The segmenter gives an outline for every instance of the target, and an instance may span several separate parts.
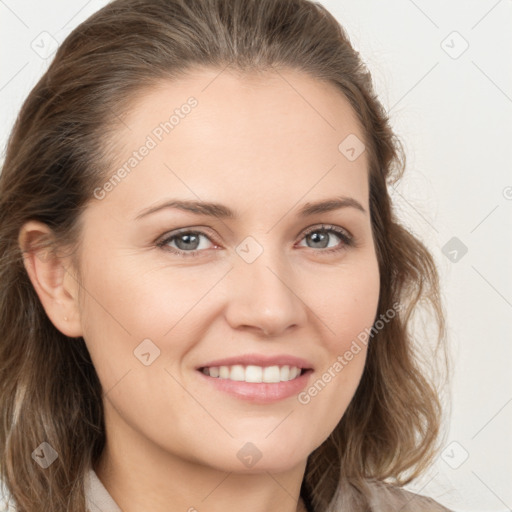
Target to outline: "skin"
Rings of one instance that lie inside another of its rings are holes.
[[[83,336],[106,395],[104,399],[107,445],[95,472],[124,512],[201,510],[206,511],[243,510],[253,512],[303,510],[299,494],[308,455],[324,441],[339,422],[355,392],[365,364],[365,346],[308,404],[300,404],[296,395],[270,404],[253,404],[216,390],[194,368],[202,363],[241,354],[289,354],[307,359],[314,366],[307,385],[312,385],[375,319],[379,294],[379,273],[371,227],[366,153],[350,162],[337,147],[351,133],[363,141],[363,134],[349,103],[337,89],[294,70],[239,76],[226,71],[199,69],[176,82],[164,82],[139,97],[122,117],[114,142],[117,163],[121,166],[155,128],[192,95],[199,103],[104,199],[92,199],[84,211],[80,250],[80,278],[69,257],[39,257],[31,243],[51,231],[44,225],[31,220],[21,229],[19,243],[26,252],[25,265],[43,305],[54,325],[67,336]],[[136,220],[142,210],[172,198],[221,202],[241,214],[235,219],[221,219],[168,208]],[[302,218],[296,213],[305,203],[344,195],[358,201],[366,211],[347,207]],[[204,232],[195,247],[176,237],[166,247],[199,252],[196,257],[180,257],[155,243],[181,227]],[[329,224],[350,232],[357,244],[349,247],[332,231],[323,246],[304,236],[307,228]],[[143,365],[133,352],[145,338],[152,340],[161,353],[149,366]],[[264,251],[249,265],[235,250],[248,235],[254,238]],[[245,467],[236,455],[246,442],[254,443],[263,456],[253,467]],[[340,251],[322,254],[326,246]]]

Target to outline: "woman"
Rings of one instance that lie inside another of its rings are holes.
[[[441,409],[435,386],[420,361],[411,321],[421,302],[437,326],[438,347],[443,348],[444,324],[435,263],[424,245],[398,223],[386,188],[399,178],[405,163],[385,112],[374,93],[369,74],[339,24],[322,6],[303,0],[115,0],[76,28],[60,47],[51,66],[26,99],[11,136],[0,181],[2,364],[1,401],[2,478],[19,511],[178,510],[330,511],[447,510],[440,504],[402,489],[428,466],[438,451]]]

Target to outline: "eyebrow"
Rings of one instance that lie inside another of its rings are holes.
[[[174,208],[200,215],[216,217],[223,219],[234,219],[240,216],[238,212],[220,203],[190,200],[183,200],[171,199],[153,207],[147,208],[141,211],[134,219],[137,220],[164,209]],[[299,217],[303,218],[317,214],[350,207],[354,208],[365,214],[367,213],[364,207],[356,200],[352,198],[342,196],[313,202],[305,203],[297,213]]]

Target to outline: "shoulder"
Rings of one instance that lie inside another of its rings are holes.
[[[453,512],[432,498],[415,493],[382,481],[371,480],[367,480],[366,483],[369,492],[370,510],[373,512],[386,512],[390,510],[404,512]]]
[[[91,467],[85,475],[84,488],[87,512],[122,512],[120,507],[115,502],[92,467]]]
[[[3,480],[0,480],[0,512],[16,512],[16,509],[12,501],[12,497]]]

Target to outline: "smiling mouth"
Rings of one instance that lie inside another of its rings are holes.
[[[251,383],[273,383],[286,382],[297,378],[309,370],[300,368],[296,366],[284,365],[280,366],[276,365],[263,367],[254,365],[232,365],[230,366],[216,366],[199,368],[199,371],[208,376],[222,380],[241,381]]]

